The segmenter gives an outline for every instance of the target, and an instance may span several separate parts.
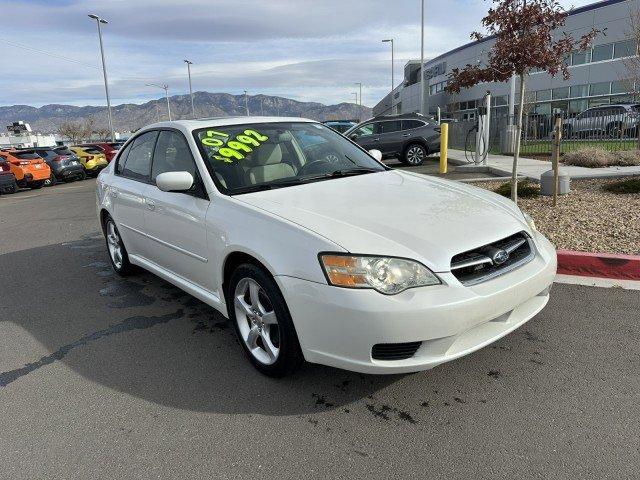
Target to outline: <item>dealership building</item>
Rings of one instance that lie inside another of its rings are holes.
[[[589,107],[634,101],[634,92],[640,88],[630,72],[630,58],[637,55],[637,39],[633,29],[631,20],[633,12],[640,12],[640,0],[606,0],[572,10],[567,18],[563,31],[577,38],[594,28],[601,31],[587,51],[575,52],[566,59],[571,75],[570,80],[564,80],[561,73],[554,77],[545,72],[532,72],[527,79],[525,99],[528,112],[541,115],[561,114],[565,115],[578,114]],[[444,115],[465,119],[473,119],[487,91],[491,93],[493,114],[509,114],[510,100],[518,104],[516,81],[501,83],[484,83],[452,95],[445,91],[449,74],[455,68],[461,69],[470,64],[482,64],[495,41],[491,37],[461,46],[424,63],[425,93],[425,108],[432,116],[440,108]],[[405,66],[403,82],[373,108],[374,115],[383,115],[416,112],[420,112],[420,61],[409,61]]]

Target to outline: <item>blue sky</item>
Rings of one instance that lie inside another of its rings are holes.
[[[4,20],[0,35],[0,57],[5,68],[0,81],[0,105],[25,104],[37,106],[50,103],[97,105],[105,103],[96,26],[86,15],[95,12],[110,22],[103,30],[112,100],[114,104],[128,102],[140,103],[159,96],[160,91],[147,87],[146,83],[168,83],[170,94],[188,93],[185,58],[194,62],[192,69],[194,89],[238,94],[246,89],[252,94],[264,93],[329,104],[353,100],[357,82],[363,82],[363,103],[372,106],[388,91],[390,82],[390,53],[388,44],[380,43],[383,38],[394,37],[396,47],[396,80],[400,79],[405,62],[420,55],[420,0],[187,0],[183,1],[119,0],[32,0],[14,1],[0,0],[0,11]],[[490,3],[480,0],[426,0],[426,57],[435,56],[468,41],[470,32],[477,28]],[[561,1],[564,6],[580,6],[591,2],[583,0]]]

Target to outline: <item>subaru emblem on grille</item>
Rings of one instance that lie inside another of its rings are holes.
[[[491,258],[494,265],[500,265],[506,262],[509,258],[509,254],[506,250],[499,249],[493,254],[492,258]]]

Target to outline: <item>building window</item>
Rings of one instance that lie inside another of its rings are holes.
[[[569,97],[570,89],[569,87],[560,87],[558,88],[554,88],[552,92],[553,94],[553,98],[554,100],[559,99],[565,99]]]
[[[573,66],[585,64],[590,62],[591,51],[586,51],[584,52],[575,52],[572,54],[571,63]]]
[[[589,94],[589,86],[587,85],[577,85],[575,86],[571,86],[570,89],[570,97],[574,98],[587,97]]]
[[[493,105],[497,107],[498,106],[503,106],[508,104],[508,97],[506,96],[496,96],[494,97],[493,98]]]
[[[611,94],[624,94],[629,92],[633,90],[632,86],[632,82],[628,81],[614,81],[611,85]]]
[[[608,95],[611,93],[610,90],[610,82],[602,82],[600,83],[590,84],[590,96],[604,95]]]
[[[608,44],[604,45],[599,45],[594,47],[592,53],[592,62],[596,62],[600,61],[611,60],[613,57],[613,44]]]
[[[547,101],[551,100],[551,90],[541,90],[536,92],[537,96],[537,101]]]
[[[632,39],[632,40],[621,41],[614,44],[614,51],[613,58],[620,58],[632,56],[637,54],[637,45],[636,41]]]
[[[588,100],[584,99],[580,99],[582,100],[573,100],[569,102],[569,114],[577,114],[582,112],[588,108],[589,104]]]
[[[599,98],[589,99],[589,106],[590,108],[605,105],[609,105],[611,100],[607,97],[603,97]]]

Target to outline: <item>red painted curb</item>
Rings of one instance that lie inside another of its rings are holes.
[[[582,252],[562,250],[557,250],[558,264],[557,274],[561,274],[594,277],[629,280],[640,280],[640,256]]]

